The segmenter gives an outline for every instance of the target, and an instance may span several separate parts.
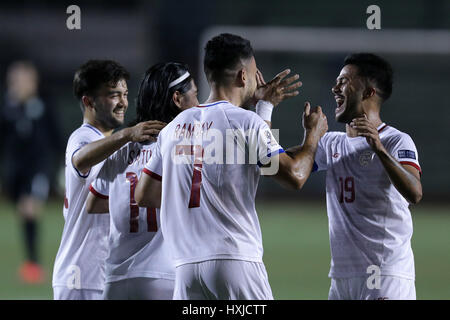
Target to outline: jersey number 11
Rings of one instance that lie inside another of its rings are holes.
[[[135,188],[138,182],[138,176],[133,172],[126,172],[126,178],[130,184],[130,233],[135,233],[139,231],[139,208],[135,200]],[[147,232],[157,232],[157,226],[156,209],[154,208],[147,208]]]

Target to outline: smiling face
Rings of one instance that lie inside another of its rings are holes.
[[[115,87],[108,86],[107,84],[103,84],[98,90],[93,103],[96,112],[95,115],[96,120],[106,129],[114,129],[120,126],[124,123],[125,115],[128,105],[128,88],[125,79],[120,79],[117,83]]]
[[[362,79],[358,76],[357,71],[358,71],[356,66],[350,64],[343,67],[336,81],[336,85],[332,89],[337,105],[335,112],[335,120],[342,123],[350,123],[352,119],[363,115],[364,113],[362,105],[363,94],[365,87]]]

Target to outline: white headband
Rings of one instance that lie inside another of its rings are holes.
[[[190,76],[190,74],[187,70],[186,73],[181,76],[175,80],[169,83],[169,87],[168,87],[169,89],[174,86],[180,83]]]

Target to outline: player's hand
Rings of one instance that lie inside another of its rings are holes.
[[[384,148],[381,142],[377,128],[373,123],[369,121],[365,114],[364,117],[356,118],[351,121],[350,127],[356,130],[358,136],[366,137],[366,140],[372,149],[376,152],[383,151]]]
[[[291,97],[297,96],[300,92],[296,90],[302,85],[302,82],[298,81],[300,75],[296,74],[286,79],[284,78],[291,72],[288,68],[275,76],[272,80],[267,83],[265,82],[261,72],[258,69],[256,76],[257,84],[257,88],[255,92],[254,99],[255,103],[260,100],[264,100],[269,102],[276,106],[282,101]]]
[[[142,122],[128,129],[128,135],[129,141],[137,142],[152,141],[156,141],[156,138],[159,133],[166,125],[166,123],[160,121],[154,120],[149,120],[151,121]]]
[[[305,131],[309,131],[316,135],[320,138],[327,132],[328,128],[327,117],[322,111],[321,107],[319,106],[313,109],[312,110],[309,102],[305,102],[305,105],[303,115],[302,123]]]

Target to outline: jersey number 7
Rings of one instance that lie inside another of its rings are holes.
[[[187,155],[194,155],[194,163],[192,180],[191,191],[190,195],[189,208],[200,207],[200,189],[202,181],[202,166],[204,151],[203,147],[200,145],[176,145],[176,156]]]
[[[126,178],[130,184],[130,233],[135,233],[139,231],[139,208],[135,200],[135,188],[138,182],[138,176],[133,172],[126,172]],[[147,208],[147,232],[157,232],[157,226],[156,209],[154,208]]]

